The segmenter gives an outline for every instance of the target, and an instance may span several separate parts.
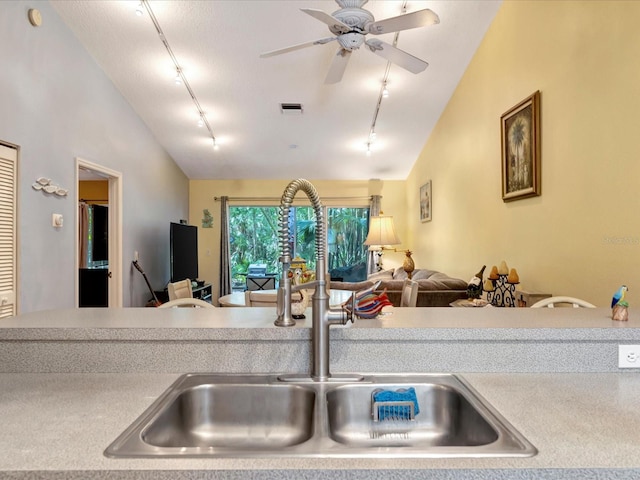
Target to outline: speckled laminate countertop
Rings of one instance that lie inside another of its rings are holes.
[[[528,458],[429,459],[294,459],[110,459],[103,456],[103,450],[178,376],[170,374],[0,374],[0,416],[3,420],[0,432],[0,478],[124,478],[147,479],[170,478],[272,478],[276,479],[347,478],[512,479],[549,478],[640,478],[640,417],[637,406],[640,395],[640,376],[625,374],[473,374],[462,375],[526,437],[539,449],[538,455]]]
[[[640,377],[637,370],[621,372],[617,369],[617,344],[640,342],[640,318],[632,312],[628,323],[613,322],[607,309],[398,309],[377,321],[359,321],[355,326],[332,328],[331,363],[333,372],[459,372],[540,451],[532,458],[422,459],[335,459],[324,458],[241,459],[107,459],[101,452],[182,373],[194,371],[226,372],[303,372],[308,368],[310,332],[307,321],[286,329],[273,327],[272,309],[251,308],[243,309],[90,309],[37,312],[0,321],[0,478],[56,479],[103,478],[153,479],[176,478],[253,479],[379,478],[480,479],[640,479]]]

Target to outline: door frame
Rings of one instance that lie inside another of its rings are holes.
[[[121,308],[123,304],[122,232],[122,173],[76,156],[76,206],[80,202],[79,193],[80,169],[94,172],[108,180],[109,203],[108,226],[109,231],[108,246],[109,269],[110,275],[108,279],[108,308]],[[76,273],[75,288],[75,306],[79,307],[79,256],[80,244],[78,235],[80,223],[78,208],[76,208],[75,247],[75,269]]]

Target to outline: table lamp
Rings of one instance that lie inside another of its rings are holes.
[[[380,249],[378,255],[381,256],[384,250],[398,251],[398,249],[389,247],[392,245],[399,245],[401,242],[396,233],[393,220],[393,217],[381,215],[379,216],[371,216],[369,223],[369,231],[367,237],[364,242],[364,245],[373,246],[378,246]],[[403,264],[403,268],[410,279],[415,266],[411,257],[412,251],[405,250],[406,257]],[[381,269],[381,261],[377,266]]]

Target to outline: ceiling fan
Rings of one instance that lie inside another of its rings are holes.
[[[364,40],[367,34],[378,35],[430,25],[439,23],[439,16],[429,9],[425,9],[382,20],[376,21],[371,12],[362,8],[369,0],[335,0],[341,8],[330,15],[320,10],[302,7],[302,11],[328,25],[329,29],[335,36],[295,45],[261,54],[260,57],[264,58],[289,52],[315,45],[321,45],[337,40],[340,46],[331,64],[325,83],[330,84],[339,82],[342,78],[352,52],[364,44],[374,53],[399,66],[415,74],[419,73],[426,69],[428,63],[406,52],[378,39]]]

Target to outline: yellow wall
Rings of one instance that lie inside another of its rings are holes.
[[[504,259],[519,272],[523,289],[584,298],[599,306],[608,306],[613,292],[624,282],[630,286],[629,298],[633,306],[634,291],[640,290],[640,225],[636,213],[640,208],[640,143],[637,138],[640,103],[640,63],[637,59],[640,42],[640,1],[505,1],[407,180],[408,219],[418,218],[418,187],[428,179],[433,179],[433,221],[428,223],[408,222],[408,239],[427,266],[461,278],[469,278],[485,263],[488,268]],[[501,198],[500,115],[537,90],[541,91],[542,173],[542,196],[506,203]]]
[[[271,204],[278,205],[283,192],[292,179],[284,180],[191,180],[189,191],[189,223],[202,227],[203,210],[207,208],[213,216],[213,228],[199,228],[199,279],[214,283],[214,298],[218,297],[219,285],[220,204],[213,197],[227,196],[232,197],[265,197],[275,199]],[[405,181],[340,181],[310,180],[318,192],[324,205],[331,206],[368,205],[366,198],[372,195],[382,195],[382,209],[385,214],[393,216],[400,240],[407,239]],[[401,265],[404,256],[403,253],[385,253],[385,268]],[[333,201],[330,197],[359,197],[357,201]],[[295,196],[307,204],[305,194],[301,192]],[[397,247],[410,248],[410,244],[403,243]],[[245,202],[244,205],[255,205],[256,202]],[[414,255],[417,264],[420,257]],[[235,201],[234,205],[244,204]]]
[[[86,180],[84,181],[79,181],[79,187],[78,194],[80,199],[86,200],[88,204],[109,204],[108,180]]]

